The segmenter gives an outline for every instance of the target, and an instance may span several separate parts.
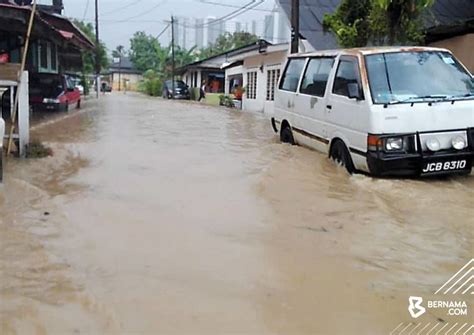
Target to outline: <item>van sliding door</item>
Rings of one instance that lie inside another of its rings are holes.
[[[295,98],[295,111],[300,117],[296,125],[312,136],[308,139],[308,145],[324,150],[328,142],[325,126],[325,118],[326,90],[329,76],[334,64],[334,57],[316,57],[309,59],[299,88],[299,92]]]

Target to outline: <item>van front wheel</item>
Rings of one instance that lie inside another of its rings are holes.
[[[334,161],[339,165],[345,167],[347,171],[351,174],[355,172],[355,169],[349,152],[345,144],[340,140],[338,140],[332,145],[330,153],[330,158]]]
[[[292,144],[293,145],[295,144],[293,135],[290,127],[288,126],[290,125],[285,125],[281,130],[280,134],[280,138],[281,142],[286,143]]]

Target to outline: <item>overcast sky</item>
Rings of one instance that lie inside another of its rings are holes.
[[[150,34],[158,35],[166,25],[165,20],[169,20],[171,15],[200,18],[211,16],[220,17],[236,10],[250,1],[243,0],[121,0],[99,0],[100,38],[106,43],[109,50],[113,50],[118,45],[129,47],[129,40],[135,31],[144,31]],[[64,15],[93,22],[94,18],[94,6],[95,0],[63,0],[65,9]],[[275,0],[266,0],[254,10],[249,11],[234,19],[244,23],[253,20],[263,21],[265,15],[275,7]],[[165,44],[169,43],[170,31],[166,32],[159,41]],[[44,4],[51,3],[51,0],[38,0]],[[214,2],[214,4],[208,4],[204,2]]]

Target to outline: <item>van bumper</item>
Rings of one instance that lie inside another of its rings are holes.
[[[474,159],[474,151],[470,150],[456,153],[449,153],[433,154],[428,156],[424,156],[420,154],[403,154],[398,156],[386,155],[380,153],[372,152],[367,153],[367,162],[371,174],[378,176],[426,176],[456,174],[469,174],[472,170],[472,166]]]

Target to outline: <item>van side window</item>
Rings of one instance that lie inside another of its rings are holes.
[[[346,59],[348,58],[340,60],[336,75],[332,92],[335,94],[344,96],[349,97],[348,84],[352,83],[356,83],[360,85],[361,81],[357,59]]]
[[[321,97],[323,97],[325,93],[328,79],[329,75],[334,63],[334,58],[315,58],[310,60],[305,74],[303,80],[300,92],[306,94]]]
[[[297,58],[299,59],[291,59],[288,64],[285,72],[280,84],[280,89],[293,92],[297,92],[298,83],[305,64],[306,59]]]

